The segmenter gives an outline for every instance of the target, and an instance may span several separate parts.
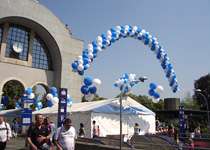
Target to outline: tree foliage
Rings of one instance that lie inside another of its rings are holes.
[[[4,85],[3,90],[3,95],[1,96],[9,96],[8,104],[6,108],[7,109],[14,109],[15,107],[15,103],[19,101],[19,98],[23,97],[24,92],[23,88],[20,84],[20,83],[14,80],[10,81],[9,81]]]
[[[187,92],[186,93],[184,99],[182,99],[180,104],[182,107],[183,105],[185,109],[192,110],[199,110],[199,105],[198,105],[196,100],[194,100],[189,91]]]
[[[210,73],[206,75],[201,77],[197,80],[195,80],[194,85],[194,90],[199,89],[202,91],[200,93],[195,91],[194,94],[194,96],[193,96],[195,100],[196,100],[199,105],[201,110],[206,110],[207,108],[207,106],[206,99],[208,103],[208,106],[210,106]]]

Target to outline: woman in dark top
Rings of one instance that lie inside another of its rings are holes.
[[[79,136],[82,137],[87,137],[85,132],[83,123],[80,123]]]

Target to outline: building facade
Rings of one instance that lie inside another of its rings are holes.
[[[2,91],[5,84],[9,81],[17,81],[22,86],[24,91],[27,89],[39,84],[43,86],[48,92],[51,87],[62,88],[67,88],[70,95],[74,103],[81,102],[82,95],[79,88],[82,86],[82,76],[80,76],[76,73],[72,72],[71,64],[83,50],[84,42],[81,40],[73,38],[70,31],[49,9],[33,0],[0,0],[0,71],[1,69],[0,78],[0,95],[2,95]]]

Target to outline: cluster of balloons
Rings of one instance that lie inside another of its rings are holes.
[[[43,107],[42,103],[38,98],[36,101],[36,106],[35,110],[39,110]]]
[[[85,70],[89,69],[89,63],[93,62],[93,58],[96,58],[98,54],[102,52],[102,49],[106,49],[107,46],[109,46],[116,41],[122,38],[131,37],[132,37],[141,41],[146,45],[153,51],[156,56],[156,58],[160,61],[161,65],[165,72],[169,82],[169,85],[175,94],[178,90],[179,92],[178,85],[178,81],[177,81],[175,73],[167,55],[162,47],[157,41],[157,39],[144,30],[136,26],[130,26],[126,25],[124,26],[116,26],[116,28],[111,28],[111,29],[107,31],[107,33],[97,37],[95,41],[92,42],[92,44],[88,44],[86,49],[84,50],[82,55],[78,57],[76,62],[75,60],[72,64],[73,71],[78,72],[79,75],[83,75]]]
[[[72,103],[72,99],[71,99],[69,94],[67,94],[67,107],[72,107],[73,101]]]
[[[21,109],[21,108],[18,103],[15,103],[15,109]]]
[[[47,104],[48,107],[52,107],[54,104],[58,104],[59,101],[57,92],[57,88],[56,87],[52,87],[50,90],[50,94],[49,92],[46,96],[47,101],[48,100],[46,104]]]
[[[134,81],[138,80],[136,79],[136,75],[135,74],[131,74],[125,73],[126,74],[122,76],[124,77],[120,77],[122,78],[116,80],[114,84],[115,87],[117,87],[122,91],[124,86],[127,82]],[[136,84],[138,84],[138,82],[133,82],[129,84],[125,87],[124,93],[127,95],[132,93],[131,88]]]
[[[94,99],[94,95],[97,91],[97,88],[100,87],[101,83],[102,82],[98,79],[97,78],[93,79],[91,77],[88,77],[84,78],[84,84],[86,84],[81,87],[81,92],[85,95],[85,99],[89,101],[93,100]]]
[[[28,88],[25,92],[25,94],[26,94],[28,98],[33,99],[35,95],[34,96],[33,89],[32,88]]]
[[[4,96],[1,100],[2,104],[3,102],[2,106],[3,104],[2,109],[6,109],[6,107],[8,104],[9,96]]]
[[[153,97],[152,100],[154,103],[158,103],[159,101],[160,93],[164,92],[163,91],[163,87],[159,85],[158,84],[158,87],[156,83],[150,83],[150,90],[148,91],[149,95]]]

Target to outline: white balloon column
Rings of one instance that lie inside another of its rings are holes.
[[[135,74],[131,74],[125,73],[126,74],[122,76],[124,77],[120,77],[122,78],[116,80],[114,86],[117,87],[122,91],[123,88],[126,83],[132,81],[136,81],[137,79],[136,80],[136,76]],[[131,88],[136,84],[138,84],[138,82],[133,82],[135,83],[131,83],[126,86],[125,89],[124,93],[127,95],[132,93]]]
[[[97,89],[101,84],[101,81],[100,80],[96,78],[92,80],[92,79],[91,77],[88,77],[84,78],[84,84],[86,84],[81,87],[81,92],[85,95],[85,99],[88,101],[90,101],[94,99],[94,94],[96,93]]]
[[[111,28],[111,29],[107,31],[107,33],[97,37],[96,39],[97,40],[92,42],[92,44],[88,44],[86,49],[84,50],[82,55],[78,56],[77,60],[72,63],[72,67],[74,72],[78,72],[79,75],[83,75],[85,70],[89,69],[89,64],[94,61],[92,60],[97,57],[98,54],[102,52],[102,49],[106,49],[107,46],[112,46],[110,45],[121,38],[132,37],[140,41],[149,47],[152,52],[154,52],[154,53],[161,64],[161,66],[165,73],[167,78],[168,78],[169,85],[175,94],[178,90],[179,92],[178,85],[178,81],[177,81],[175,73],[167,55],[164,50],[162,46],[158,43],[157,39],[144,30],[136,26],[130,26],[126,25],[124,26],[116,26],[116,28]]]
[[[150,83],[150,90],[148,91],[149,95],[153,97],[152,100],[154,103],[158,103],[159,101],[160,93],[164,92],[163,91],[163,87],[159,85],[158,84],[158,87],[156,83]]]

